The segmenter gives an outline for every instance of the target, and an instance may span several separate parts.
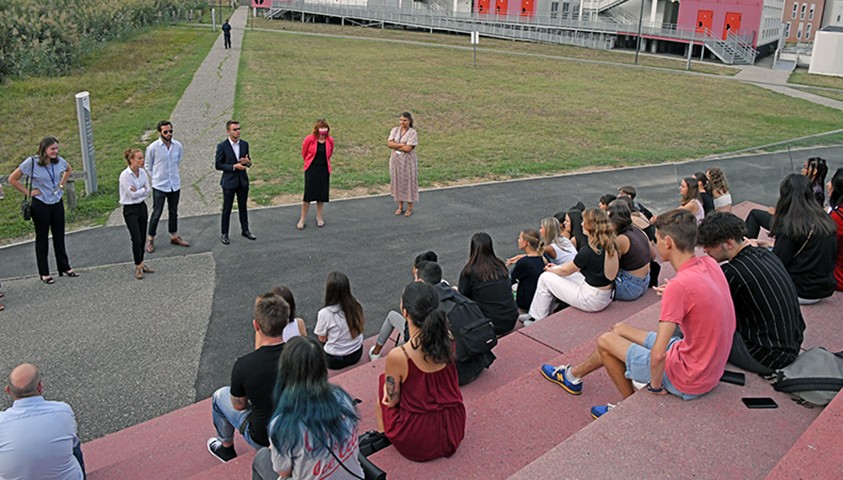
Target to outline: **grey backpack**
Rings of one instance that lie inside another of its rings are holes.
[[[817,406],[826,406],[843,387],[843,352],[832,353],[822,348],[813,348],[800,354],[792,364],[775,372],[773,380],[774,390],[791,394],[799,403]]]

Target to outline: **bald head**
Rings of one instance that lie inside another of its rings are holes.
[[[35,365],[25,363],[16,367],[11,371],[6,389],[7,393],[14,399],[18,399],[40,395],[42,390],[41,387],[41,378],[40,373]]]

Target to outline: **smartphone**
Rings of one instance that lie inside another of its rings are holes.
[[[747,408],[754,409],[773,409],[778,407],[777,403],[771,398],[767,397],[745,397],[741,399]]]
[[[745,374],[741,372],[736,372],[725,370],[720,380],[722,382],[729,383],[742,386],[745,385]]]

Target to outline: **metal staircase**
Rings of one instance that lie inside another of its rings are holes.
[[[716,38],[710,30],[705,29],[706,40],[704,41],[705,47],[726,64],[744,64],[753,65],[758,52],[751,45],[739,36],[729,32],[726,41]]]

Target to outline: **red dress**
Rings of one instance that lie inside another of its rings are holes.
[[[837,226],[837,230],[838,250],[836,264],[834,274],[837,281],[837,290],[843,290],[843,203],[832,208],[830,214]]]
[[[466,413],[458,383],[457,371],[455,365],[451,364],[436,372],[428,373],[421,371],[415,364],[407,355],[408,373],[401,386],[399,403],[394,409],[379,402],[382,413],[386,436],[403,456],[414,461],[423,462],[442,457],[450,457],[456,450],[464,436],[465,431]],[[383,397],[384,373],[379,376],[379,399]]]

